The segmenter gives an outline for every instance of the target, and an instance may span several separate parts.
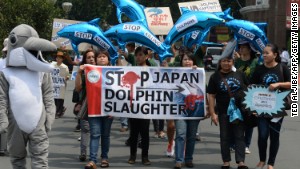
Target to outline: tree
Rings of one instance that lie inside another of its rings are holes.
[[[9,32],[16,26],[20,24],[27,24],[31,26],[36,29],[40,37],[47,39],[51,39],[51,36],[53,20],[54,17],[60,18],[62,15],[62,10],[56,6],[49,0],[48,1],[42,0],[0,0],[0,33],[1,41],[8,36]],[[3,48],[2,41],[0,44],[1,49]]]

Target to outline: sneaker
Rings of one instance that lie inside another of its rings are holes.
[[[250,154],[251,152],[247,146],[245,149],[245,154]]]
[[[81,137],[80,137],[76,140],[81,141]]]
[[[130,156],[129,160],[128,161],[129,164],[134,164],[136,159],[136,156]]]
[[[81,128],[79,124],[75,127],[74,132],[80,132],[81,130]]]
[[[167,151],[166,152],[166,156],[169,157],[173,157],[174,155],[174,150],[175,144],[173,140],[173,144],[168,144]]]
[[[157,133],[156,132],[153,136],[153,138],[159,138],[159,134]]]
[[[128,131],[128,128],[122,127],[120,130],[120,132],[124,132]]]
[[[79,160],[82,162],[86,161],[86,154],[82,153],[84,154],[82,154],[79,156]]]
[[[161,131],[158,136],[159,138],[164,139],[166,138],[166,134],[162,131]]]
[[[151,165],[151,163],[148,158],[149,157],[146,157],[142,158],[142,164],[145,165]]]

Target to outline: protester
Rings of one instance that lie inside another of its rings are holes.
[[[109,167],[108,156],[109,149],[110,145],[110,139],[111,125],[113,121],[113,118],[109,116],[104,116],[106,117],[88,117],[88,120],[90,128],[90,157],[89,161],[90,161],[85,167],[85,169],[96,169],[98,151],[100,138],[101,138],[101,163],[100,168],[105,168]],[[102,51],[97,55],[96,60],[96,64],[100,66],[110,66],[110,60],[109,53],[106,51]]]
[[[137,119],[131,118],[130,120],[129,118],[130,124],[130,157],[128,161],[129,164],[134,164],[136,160],[137,152],[138,137],[140,134],[141,138],[142,158],[142,163],[145,165],[151,165],[151,161],[150,163],[148,156],[149,146],[149,132],[150,120],[148,119]],[[147,58],[148,51],[147,48],[141,46],[136,48],[135,53],[137,66],[142,66],[146,67],[147,66],[151,66]]]
[[[15,27],[10,33],[8,39],[7,61],[7,67],[0,72],[0,134],[7,130],[8,149],[12,166],[13,169],[26,168],[26,163],[27,151],[30,151],[31,165],[31,169],[48,169],[48,163],[49,133],[55,117],[55,107],[53,95],[53,87],[51,77],[49,73],[53,70],[53,66],[48,63],[43,61],[44,59],[42,55],[42,51],[56,51],[56,46],[51,42],[45,39],[41,39],[35,29],[26,24],[22,24]],[[7,166],[0,166],[4,168],[10,168]]]
[[[175,163],[174,169],[180,169],[182,166],[185,161],[185,166],[190,168],[194,167],[193,160],[193,156],[195,145],[196,139],[196,135],[198,127],[200,120],[175,120],[176,133],[175,142],[175,159],[176,165]],[[195,57],[192,52],[187,51],[183,51],[183,55],[181,58],[180,65],[183,67],[191,67],[196,66],[196,62]]]
[[[291,83],[290,70],[284,65],[280,65],[281,61],[277,45],[272,44],[268,44],[264,49],[263,55],[264,61],[263,65],[258,66],[255,70],[251,79],[251,84],[258,84],[267,86],[272,91],[277,89],[282,90],[291,89]],[[274,167],[276,156],[278,152],[279,148],[279,143],[280,131],[283,121],[283,117],[278,118],[274,118],[258,117],[258,142],[259,154],[260,162],[256,165],[257,169],[262,169],[266,165],[268,165],[268,169],[273,169]],[[266,155],[268,144],[268,139],[270,135],[269,160],[266,162],[267,153]]]
[[[237,108],[241,107],[242,94],[244,90],[248,84],[247,80],[244,74],[238,71],[234,72],[233,70],[234,61],[232,57],[233,49],[229,52],[225,49],[224,53],[222,57],[219,61],[218,68],[214,74],[210,77],[207,89],[209,106],[209,114],[210,112],[212,122],[220,127],[221,153],[223,162],[222,169],[229,169],[230,167],[231,156],[230,153],[230,142],[231,134],[233,134],[236,149],[235,152],[235,160],[238,165],[238,169],[248,169],[248,167],[244,165],[245,157],[244,127],[244,122],[240,120],[236,120],[232,122],[229,121],[229,116],[227,115],[227,111],[229,104],[231,98],[234,97]],[[215,107],[216,103],[218,115],[216,114]]]
[[[86,159],[88,142],[89,138],[89,128],[87,108],[86,89],[85,76],[84,72],[85,64],[89,64],[94,65],[96,64],[95,59],[96,52],[92,49],[87,49],[83,55],[83,58],[77,73],[75,81],[75,88],[78,93],[79,91],[81,96],[80,100],[81,108],[79,114],[78,112],[78,117],[80,120],[81,133],[80,146],[80,153],[79,160],[81,161],[85,161]]]
[[[54,96],[55,100],[56,110],[56,118],[59,118],[63,116],[66,110],[66,107],[64,107],[64,100],[66,89],[67,80],[69,79],[69,70],[67,66],[63,63],[64,57],[64,53],[60,51],[58,51],[56,55],[56,62],[52,62],[52,65],[57,69],[59,69],[59,77],[65,78],[64,79],[64,85],[62,86],[54,86],[55,88],[57,87],[59,92],[59,96]],[[59,79],[54,79],[57,80]],[[55,84],[54,81],[53,83]]]
[[[258,64],[258,60],[256,56],[256,52],[253,47],[249,42],[242,40],[240,41],[239,42],[239,51],[240,57],[235,59],[234,64],[236,69],[242,72],[246,75],[247,80],[249,81],[255,69]],[[250,147],[253,131],[253,127],[249,127],[245,126],[245,142],[246,146],[245,151],[246,154],[250,154],[251,152],[249,148]],[[232,142],[232,145],[234,145],[234,142]],[[234,149],[234,146],[232,146],[232,149]],[[234,138],[231,139],[234,140]]]
[[[284,46],[281,51],[280,57],[281,59],[281,63],[286,65],[287,66],[290,61],[290,56],[286,48]]]
[[[0,134],[0,156],[3,156],[7,154],[7,135],[6,130],[4,133]],[[6,58],[5,60],[7,53],[7,48],[8,38],[6,38],[3,43],[4,48],[2,50],[2,58],[0,58],[0,71],[6,67]]]

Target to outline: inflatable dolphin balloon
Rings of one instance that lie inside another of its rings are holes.
[[[268,40],[264,31],[260,28],[261,27],[266,25],[260,23],[260,27],[259,26],[258,26],[254,23],[249,21],[241,20],[235,20],[237,19],[226,22],[225,25],[228,27],[233,31],[236,38],[238,39],[240,38],[245,39],[245,40],[250,42],[261,54],[263,53],[263,49],[265,48],[266,44],[268,44]],[[260,63],[264,60],[263,59],[262,54],[258,62]]]
[[[130,17],[131,21],[137,21],[137,20],[141,21],[144,25],[144,26],[148,27],[146,17],[144,10],[144,7],[136,2],[137,1],[131,0],[112,0],[112,2],[116,5],[117,11],[117,16],[119,23],[122,23],[122,19],[121,19],[123,12],[129,19]]]
[[[165,45],[164,43],[160,42],[160,40],[156,38],[148,28],[144,26],[143,22],[139,21],[134,21],[136,22],[129,22],[117,25],[112,27],[105,32],[104,33],[105,37],[112,38],[117,40],[121,48],[125,48],[124,47],[127,42],[134,42],[139,43],[146,46],[150,48],[154,51],[157,52],[160,58],[160,61],[162,61],[167,57],[171,57],[172,55],[170,51],[170,46]]]
[[[214,12],[212,13],[219,17],[227,21],[235,19],[233,18],[234,17],[230,15],[231,12],[231,8],[226,9],[224,12]]]
[[[184,46],[189,47],[187,48],[192,48],[193,45],[201,46],[204,41],[206,38],[210,30],[211,29],[207,29],[207,30],[204,31],[206,32],[202,32],[198,30],[196,31],[191,32],[184,36],[183,42]]]
[[[184,46],[188,46],[186,47],[190,48],[194,45],[201,46],[206,38],[210,30],[211,29],[208,29],[203,32],[204,31],[194,31],[185,35],[183,40]],[[231,9],[229,8],[223,12],[215,12],[211,13],[214,14],[220,18],[221,18],[227,21],[235,19],[229,14],[231,13]]]
[[[93,20],[92,21],[79,23],[70,25],[65,27],[56,34],[61,37],[70,39],[73,48],[77,55],[79,56],[78,45],[83,42],[95,45],[96,46],[103,50],[107,50],[110,55],[111,61],[111,62],[114,66],[116,59],[117,61],[118,55],[117,51],[115,48],[111,43],[104,35],[101,29],[98,24],[100,20],[101,19],[97,18]]]
[[[206,12],[196,11],[190,11],[189,9],[185,8],[181,8],[183,14],[178,20],[172,29],[171,29],[164,42],[167,46],[172,44],[185,35],[193,31],[198,30],[202,32],[206,32],[212,26],[220,25],[220,24],[224,23],[224,20],[214,14]]]

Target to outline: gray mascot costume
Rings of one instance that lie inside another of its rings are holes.
[[[0,73],[0,133],[3,133],[7,128],[8,149],[12,164],[14,169],[26,169],[26,157],[27,153],[26,149],[27,145],[31,156],[31,163],[32,169],[48,169],[48,148],[49,144],[47,132],[50,130],[55,117],[55,107],[53,95],[53,89],[52,80],[49,73],[53,70],[53,67],[42,58],[41,51],[55,51],[56,47],[52,42],[39,38],[38,33],[30,26],[23,24],[14,28],[10,33],[8,40],[8,48],[6,62],[7,60],[6,67]]]

